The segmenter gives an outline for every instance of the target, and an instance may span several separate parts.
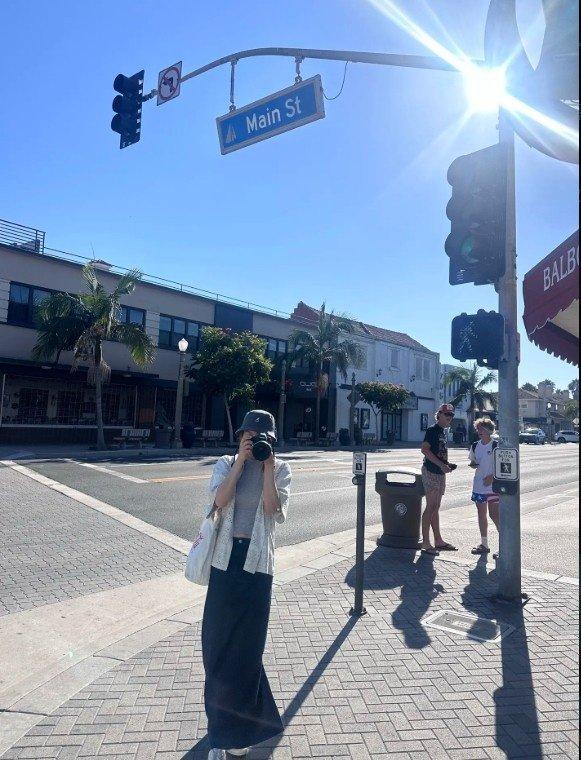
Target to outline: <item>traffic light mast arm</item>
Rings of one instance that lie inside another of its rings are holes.
[[[419,69],[441,70],[457,72],[456,68],[449,63],[437,57],[356,51],[326,50],[294,48],[268,47],[241,51],[218,59],[182,76],[180,80],[181,83],[205,73],[220,66],[230,63],[235,63],[242,59],[265,56],[289,57],[301,60],[308,59],[328,60]],[[149,100],[159,93],[154,89],[143,97],[143,101]],[[483,65],[484,61],[472,61],[476,65]]]

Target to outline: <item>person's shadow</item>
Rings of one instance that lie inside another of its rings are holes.
[[[529,760],[539,760],[543,757],[538,716],[535,698],[525,619],[522,604],[504,604],[495,599],[497,584],[497,570],[487,573],[487,555],[481,555],[475,567],[469,573],[469,581],[462,594],[462,603],[466,610],[480,617],[494,620],[498,623],[512,626],[515,631],[501,637],[502,685],[494,691],[496,743],[509,760],[525,757]]]
[[[392,549],[385,547],[378,547],[365,559],[365,574],[364,589],[393,591],[393,600],[397,605],[391,614],[393,626],[402,632],[407,648],[420,649],[430,644],[431,640],[422,622],[434,599],[446,590],[441,584],[435,583],[436,573],[434,565],[434,556],[418,553],[413,550]],[[346,575],[346,583],[353,588],[355,584],[355,567]],[[389,607],[389,594],[387,599],[382,598],[382,604]]]

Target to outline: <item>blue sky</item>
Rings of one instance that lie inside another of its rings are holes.
[[[185,73],[227,53],[260,46],[292,46],[416,53],[426,52],[366,0],[172,0],[102,0],[98,3],[79,3],[72,0],[3,0],[0,6],[1,62],[6,82],[0,108],[0,217],[46,230],[48,246],[99,258],[290,312],[299,299],[318,306],[324,299],[330,307],[383,327],[405,331],[449,360],[450,321],[458,313],[497,306],[493,287],[449,286],[444,241],[448,232],[446,171],[453,158],[497,141],[494,116],[475,116],[461,126],[467,104],[460,75],[350,64],[342,97],[326,104],[326,119],[223,157],[219,154],[215,118],[229,110],[229,67],[223,67],[184,84],[180,98],[159,108],[152,101],[144,106],[142,142],[121,152],[110,126],[113,76],[146,68],[146,91],[156,86],[158,70],[183,59]],[[577,227],[577,169],[540,155],[519,141],[517,152],[519,272],[521,276]],[[405,11],[446,45],[450,38],[469,55],[480,58],[487,0],[405,0]],[[294,62],[263,57],[237,66],[236,103],[242,105],[294,83]],[[577,370],[535,348],[523,335],[522,380],[537,381],[549,376],[564,387]],[[344,72],[341,63],[305,61],[303,76],[321,73],[326,93],[336,95]]]

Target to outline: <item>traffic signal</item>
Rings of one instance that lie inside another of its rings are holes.
[[[113,100],[112,107],[116,114],[111,121],[111,129],[120,135],[120,150],[139,141],[141,129],[142,101],[144,81],[144,69],[130,77],[120,74],[116,76],[113,85],[115,91],[119,93]]]
[[[451,232],[445,243],[445,249],[450,259],[450,284],[455,285],[472,282],[478,285],[495,283],[505,274],[506,215],[508,154],[506,145],[498,144],[458,158],[450,166],[447,177],[453,191],[445,213],[451,221]]]
[[[464,313],[454,318],[452,324],[451,355],[460,361],[475,360],[480,366],[498,369],[500,360],[504,353],[505,320],[503,316],[493,311],[489,312],[480,309],[476,314],[468,314]]]

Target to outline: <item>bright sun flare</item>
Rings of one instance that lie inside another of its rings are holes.
[[[506,82],[505,73],[502,68],[492,69],[473,67],[463,71],[465,91],[471,111],[480,113],[491,112],[496,112],[503,103],[506,95]]]

